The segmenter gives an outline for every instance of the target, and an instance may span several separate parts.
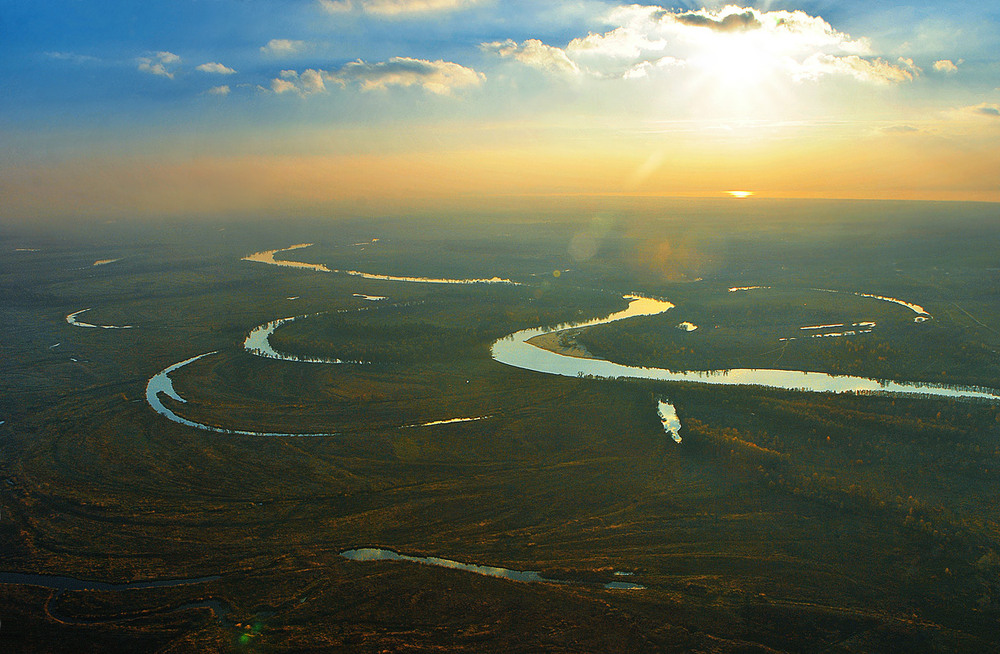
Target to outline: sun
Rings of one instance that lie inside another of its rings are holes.
[[[702,51],[694,63],[706,75],[715,79],[718,84],[737,90],[752,88],[766,82],[778,72],[780,59],[773,52],[775,45],[762,38],[764,34],[752,33],[707,34]]]
[[[724,32],[705,30],[697,33],[689,42],[692,52],[688,59],[688,69],[692,74],[692,89],[704,115],[714,118],[722,117],[748,119],[768,118],[775,119],[784,117],[794,106],[796,101],[789,71],[800,52],[800,47],[790,35],[782,31],[751,29]]]
[[[724,192],[734,198],[740,199],[744,199],[750,197],[754,195],[754,191],[742,190],[729,190]]]

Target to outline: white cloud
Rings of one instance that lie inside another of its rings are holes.
[[[50,51],[43,54],[50,59],[69,61],[79,64],[97,62],[101,60],[93,56],[67,52],[62,52]]]
[[[484,50],[556,73],[585,73],[597,77],[646,78],[657,72],[682,66],[692,75],[699,74],[724,80],[782,77],[793,80],[814,80],[828,76],[849,77],[866,83],[898,83],[913,80],[922,70],[905,58],[892,63],[875,56],[868,38],[856,38],[835,29],[823,18],[800,11],[766,11],[729,5],[721,9],[673,10],[655,6],[628,5],[612,9],[605,18],[611,29],[602,33],[592,33],[573,39],[563,49],[530,38],[519,45],[512,41],[481,44]]]
[[[481,4],[487,0],[356,0],[318,0],[319,5],[327,12],[335,14],[349,12],[356,8],[367,13],[384,16],[401,16],[433,12],[458,10]]]
[[[272,79],[271,88],[275,93],[280,94],[288,92],[298,92],[299,90],[295,82],[280,78]]]
[[[212,87],[205,92],[212,95],[224,96],[229,94],[231,90],[228,85],[221,85]]]
[[[213,62],[202,64],[196,67],[196,70],[207,73],[228,75],[235,74],[235,70],[220,63]]]
[[[661,38],[653,39],[647,34],[624,27],[617,27],[609,32],[602,34],[589,33],[586,37],[573,39],[566,48],[576,56],[596,55],[617,58],[634,58],[642,56],[646,52],[663,50],[667,45],[667,41]]]
[[[326,91],[323,72],[315,69],[307,69],[300,74],[293,70],[282,70],[279,77],[272,80],[271,85],[271,90],[278,94],[287,93],[296,93],[303,97]]]
[[[673,57],[668,56],[654,61],[643,61],[633,66],[622,74],[622,79],[638,79],[647,77],[659,70],[684,66],[684,62]]]
[[[922,71],[908,59],[900,58],[896,64],[890,63],[882,59],[866,59],[856,55],[838,56],[818,53],[810,57],[798,65],[793,66],[793,77],[798,80],[814,80],[829,75],[848,75],[860,81],[881,84],[897,83],[910,81]]]
[[[947,73],[949,74],[957,72],[958,66],[950,60],[938,60],[933,63],[933,67],[935,71]]]
[[[305,94],[312,94],[321,92],[326,90],[321,71],[310,69],[306,69],[299,77],[300,86]]]
[[[173,65],[178,63],[182,60],[178,55],[165,51],[155,52],[152,56],[137,58],[138,70],[154,75],[166,77],[172,79],[174,75]]]
[[[417,86],[429,92],[441,95],[449,95],[456,89],[478,86],[485,80],[485,76],[481,73],[453,62],[425,60],[401,57],[396,57],[386,61],[370,63],[360,60],[346,64],[337,71],[326,74],[325,78],[344,86],[357,83],[363,91],[383,90],[393,86],[409,87]]]
[[[569,58],[563,49],[547,45],[536,39],[529,39],[518,45],[513,39],[502,42],[485,43],[480,46],[484,51],[494,53],[502,57],[509,57],[527,65],[555,72],[560,72],[576,74],[580,72],[578,65]]]
[[[303,51],[310,45],[306,42],[301,40],[279,39],[272,39],[266,45],[261,47],[260,51],[264,54],[271,56],[289,56]]]

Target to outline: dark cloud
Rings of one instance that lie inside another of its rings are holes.
[[[719,19],[713,18],[702,13],[692,12],[676,15],[675,20],[680,23],[693,26],[705,27],[716,31],[729,32],[761,28],[761,24],[752,10],[748,10],[742,13],[730,13]]]

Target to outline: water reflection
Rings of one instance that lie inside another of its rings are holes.
[[[526,370],[563,376],[608,379],[645,379],[663,381],[680,381],[724,385],[751,385],[790,390],[837,393],[869,393],[930,396],[1000,400],[1000,391],[987,388],[956,387],[924,382],[904,382],[807,371],[768,369],[726,369],[702,371],[677,371],[661,368],[633,366],[597,359],[567,356],[537,347],[527,341],[538,336],[568,329],[574,329],[608,323],[636,316],[661,314],[674,306],[670,303],[631,296],[623,296],[631,300],[627,309],[603,318],[549,328],[537,328],[522,330],[496,341],[491,348],[492,358],[501,363]]]
[[[288,317],[274,320],[252,329],[244,342],[244,349],[252,354],[262,357],[285,361],[325,364],[353,364],[358,365],[366,363],[362,361],[300,356],[278,352],[272,346],[269,339],[276,329],[295,320],[314,316],[320,314],[308,314],[298,316]]]
[[[179,403],[186,403],[185,399],[176,392],[169,376],[172,372],[203,358],[218,353],[214,351],[192,357],[168,367],[152,377],[147,384],[146,393],[147,402],[153,410],[175,423],[209,432],[231,435],[279,437],[301,437],[332,436],[336,433],[319,433],[305,434],[274,432],[259,432],[224,428],[207,425],[189,420],[177,414],[164,404],[160,398],[161,394]]]
[[[134,327],[130,325],[124,325],[120,326],[114,325],[98,325],[85,322],[78,320],[77,316],[91,310],[91,308],[87,308],[67,315],[65,319],[67,323],[73,326],[85,328],[114,329],[131,329]]]
[[[535,583],[568,584],[583,584],[587,582],[551,579],[541,576],[538,572],[530,571],[520,571],[494,566],[487,566],[467,563],[436,557],[418,557],[401,554],[391,550],[379,548],[359,548],[342,552],[341,556],[354,561],[361,561],[365,562],[387,560],[409,562],[464,571],[482,575],[507,579],[520,582]],[[603,588],[621,590],[638,590],[646,587],[635,583],[615,581],[603,584]]]
[[[279,266],[314,270],[320,272],[331,272],[324,264],[313,264],[301,262],[285,260],[275,260],[274,255],[280,252],[286,252],[303,248],[310,247],[313,243],[303,243],[284,248],[254,253],[242,258],[242,260],[257,262]]]
[[[677,443],[683,442],[679,433],[679,429],[682,427],[675,407],[668,401],[661,399],[658,403],[657,413],[661,421],[665,432],[671,435],[672,439]]]
[[[520,285],[520,283],[507,279],[496,276],[489,278],[455,279],[447,278],[436,278],[409,276],[398,276],[370,273],[353,270],[336,270],[332,271],[350,275],[373,280],[407,282],[435,284],[453,284],[457,285],[480,284],[497,284]]]
[[[137,582],[113,583],[87,580],[63,576],[5,572],[0,574],[0,583],[29,585],[64,591],[114,591],[174,587],[210,582],[221,579],[221,576],[211,576],[181,579],[156,580]]]

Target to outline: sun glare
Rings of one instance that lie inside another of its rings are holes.
[[[738,190],[730,190],[724,192],[734,198],[742,199],[747,198],[754,195],[754,191]]]
[[[714,77],[718,83],[734,89],[739,89],[753,87],[764,82],[776,72],[778,60],[768,49],[768,45],[761,40],[757,34],[727,34],[712,35],[708,38],[702,56],[698,57],[697,63],[707,75]]]
[[[762,32],[705,34],[695,46],[697,53],[690,58],[690,70],[694,71],[693,88],[704,115],[749,118],[775,118],[783,116],[792,104],[783,68],[790,46],[779,39],[768,40]]]

